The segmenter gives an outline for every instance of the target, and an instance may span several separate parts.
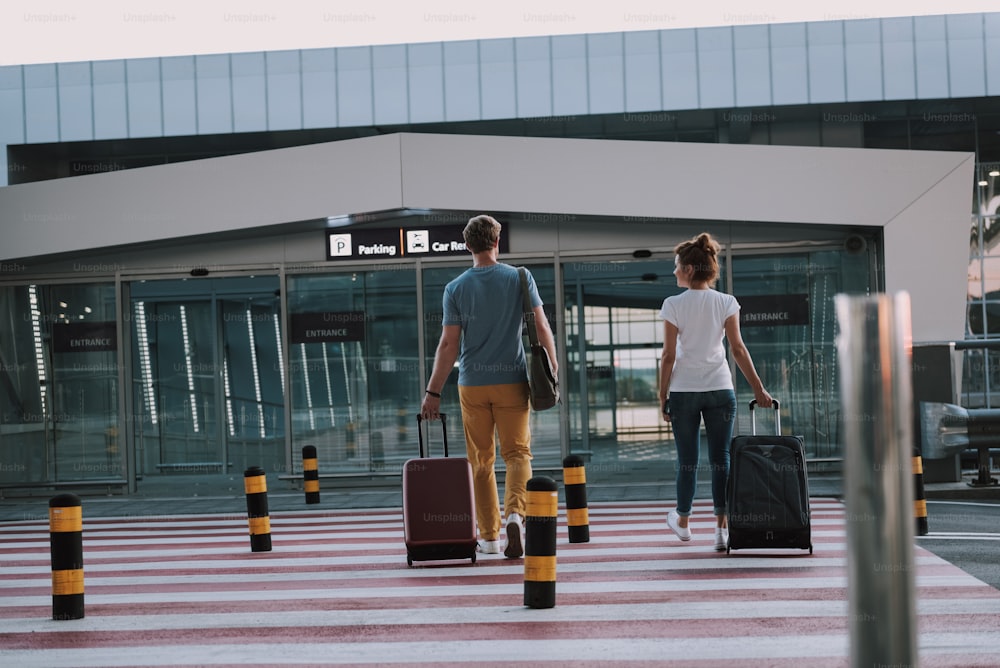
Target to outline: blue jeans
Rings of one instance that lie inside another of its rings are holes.
[[[696,490],[700,450],[700,425],[704,418],[711,472],[712,493],[715,515],[726,515],[726,489],[729,472],[729,451],[736,415],[736,399],[734,390],[717,390],[704,392],[670,392],[669,397],[670,413],[678,456],[678,466],[676,479],[677,513],[681,516],[690,516]]]

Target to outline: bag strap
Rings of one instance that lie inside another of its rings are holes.
[[[534,309],[532,308],[525,267],[518,267],[519,274],[522,292],[522,302],[523,318],[526,325],[528,335],[529,343],[532,348],[536,348],[539,344],[536,330]]]

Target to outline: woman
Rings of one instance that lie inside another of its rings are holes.
[[[690,541],[689,520],[697,483],[700,425],[703,418],[708,442],[714,511],[716,517],[715,550],[724,552],[728,540],[726,490],[729,468],[729,449],[736,412],[736,400],[732,376],[727,362],[723,339],[727,339],[735,362],[749,383],[759,407],[772,407],[772,398],[764,388],[741,336],[739,324],[739,305],[735,297],[713,290],[719,271],[718,261],[719,245],[708,233],[704,233],[675,247],[675,274],[678,286],[688,290],[664,300],[659,316],[664,320],[664,346],[661,367],[659,396],[665,420],[672,422],[678,455],[677,488],[677,507],[668,514],[667,521],[670,528],[682,541]]]

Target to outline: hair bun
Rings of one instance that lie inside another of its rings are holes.
[[[697,238],[696,242],[701,249],[706,253],[710,255],[716,255],[718,248],[718,246],[709,233],[701,233]]]

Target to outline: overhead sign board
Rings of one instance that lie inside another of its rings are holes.
[[[363,229],[347,231],[333,230],[326,231],[326,250],[327,260],[375,260],[425,257],[460,256],[468,254],[462,234],[465,226],[437,226],[422,228],[399,228]],[[500,252],[507,252],[506,235],[502,234],[500,238]]]
[[[786,294],[782,295],[745,296],[737,297],[741,307],[740,322],[741,327],[784,326],[795,326],[808,325],[810,321],[809,306],[809,296],[805,294]]]

